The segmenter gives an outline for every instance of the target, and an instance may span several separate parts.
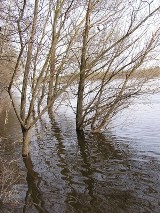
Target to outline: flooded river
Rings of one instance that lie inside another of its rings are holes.
[[[33,130],[32,137],[30,159],[21,159],[21,135],[19,126],[11,107],[6,112],[6,108],[1,109],[0,126],[0,135],[1,139],[0,146],[0,156],[8,160],[17,159],[16,165],[21,176],[20,180],[12,187],[14,192],[12,195],[16,201],[14,205],[10,202],[0,206],[2,212],[54,213],[124,213],[139,213],[160,212],[160,94],[147,96],[137,101],[130,109],[126,109],[113,121],[108,130],[98,134],[92,134],[87,131],[78,135],[75,130],[75,125],[74,116],[69,109],[57,112],[56,117],[52,114],[46,114],[37,124]],[[8,120],[4,119],[7,112]]]

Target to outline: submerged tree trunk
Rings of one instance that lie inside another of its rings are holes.
[[[29,154],[30,139],[30,133],[28,129],[24,129],[22,126],[23,141],[22,150],[22,155],[23,157],[27,157]]]

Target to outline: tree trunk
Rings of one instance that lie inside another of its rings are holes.
[[[76,118],[76,130],[78,131],[82,131],[83,129],[83,125],[84,121],[83,114],[84,108],[83,110],[84,93],[85,78],[86,74],[85,70],[86,68],[86,63],[87,45],[88,39],[90,26],[90,22],[91,8],[91,0],[89,0],[86,15],[85,27],[83,35],[83,41],[81,57],[80,73],[80,77],[78,91],[77,105]]]
[[[23,140],[22,151],[22,155],[23,157],[27,157],[29,155],[29,151],[30,139],[30,134],[29,130],[27,130],[22,127]]]
[[[84,89],[85,75],[86,74],[82,73],[81,72],[80,77],[78,92],[77,105],[76,120],[76,130],[80,131],[83,130],[83,103]]]

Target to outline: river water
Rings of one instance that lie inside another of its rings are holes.
[[[144,96],[133,104],[130,108],[123,111],[112,123],[109,128],[102,133],[96,134],[91,134],[88,130],[85,133],[77,134],[75,130],[75,125],[74,116],[69,109],[64,108],[56,113],[55,118],[53,114],[46,114],[36,125],[32,133],[30,158],[22,160],[21,155],[21,137],[20,128],[12,109],[4,107],[1,109],[0,126],[0,155],[8,161],[14,158],[16,161],[17,175],[20,174],[20,179],[12,187],[13,192],[10,198],[11,201],[0,206],[2,212],[13,212],[17,213],[22,212],[34,213],[38,212],[53,213],[70,213],[75,212],[90,213],[119,213],[160,212],[160,109],[160,93],[148,96]],[[9,120],[5,119],[6,112]]]

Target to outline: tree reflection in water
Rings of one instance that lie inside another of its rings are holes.
[[[68,213],[73,212],[84,212],[103,213],[108,212],[112,213],[135,212],[150,212],[155,209],[151,198],[156,196],[157,189],[153,186],[156,181],[153,177],[153,173],[157,177],[156,168],[148,161],[140,161],[135,158],[135,150],[131,150],[126,146],[127,140],[121,141],[121,139],[115,137],[110,131],[105,134],[92,134],[88,132],[77,132],[66,119],[62,119],[56,120],[53,113],[49,111],[49,120],[45,119],[40,121],[40,125],[37,126],[37,137],[32,145],[33,161],[35,167],[38,173],[34,171],[32,163],[25,163],[28,171],[27,178],[28,186],[28,190],[26,198],[26,204],[24,209],[29,208],[29,200],[31,200],[38,212],[64,212]],[[42,133],[44,137],[39,137]]]
[[[64,184],[66,188],[66,193],[64,189],[65,202],[65,206],[64,208],[66,212],[105,212],[108,205],[108,210],[115,208],[110,204],[116,200],[120,204],[122,200],[124,205],[127,201],[126,197],[130,197],[128,189],[126,192],[121,191],[116,192],[113,188],[112,194],[116,193],[115,198],[117,193],[118,194],[116,199],[113,198],[109,199],[104,195],[108,193],[106,192],[101,198],[101,192],[107,190],[111,191],[111,187],[103,184],[107,181],[105,173],[110,165],[107,165],[107,161],[110,159],[122,160],[122,153],[118,149],[116,150],[111,139],[107,139],[105,135],[101,134],[87,134],[85,135],[83,131],[77,132],[77,144],[78,154],[75,153],[67,147],[65,147],[65,140],[61,130],[56,121],[52,112],[49,112],[49,116],[51,123],[54,136],[57,142],[55,146],[58,162],[58,167],[61,168],[61,178],[66,182],[62,184]],[[104,162],[101,161],[104,160]]]
[[[27,169],[27,178],[26,178],[28,186],[28,189],[26,193],[25,204],[23,209],[23,213],[29,212],[28,211],[28,205],[34,205],[36,209],[37,209],[39,213],[45,213],[49,212],[45,209],[44,204],[45,204],[43,200],[43,194],[40,189],[41,178],[40,178],[38,173],[33,170],[33,165],[30,156],[29,156],[23,159],[24,163]]]
[[[31,146],[31,158],[25,159],[24,164],[19,160],[16,165],[25,173],[23,173],[21,182],[15,185],[20,202],[15,212],[32,212],[30,213],[64,212],[68,213],[73,212],[84,212],[103,213],[107,212],[112,213],[137,212],[160,212],[159,193],[160,193],[159,178],[160,167],[159,160],[153,157],[152,152],[146,152],[144,148],[148,145],[145,141],[146,137],[137,142],[141,145],[139,150],[133,137],[132,142],[127,136],[123,137],[113,135],[111,131],[104,134],[92,134],[88,132],[84,132],[76,133],[73,122],[73,118],[62,115],[58,115],[55,120],[54,114],[51,111],[48,116],[43,117],[36,126],[33,134]],[[21,154],[21,144],[18,142],[21,136],[20,128],[13,110],[8,109],[8,122],[5,123],[6,107],[2,107],[0,114],[0,135],[1,139],[0,146],[1,156],[9,161],[15,157],[17,160]],[[24,165],[27,169],[27,193],[26,191],[25,170]],[[154,140],[158,147],[159,138],[154,134]],[[22,206],[25,197],[25,206]],[[8,208],[12,208],[9,203]],[[147,137],[148,142],[151,139]]]

